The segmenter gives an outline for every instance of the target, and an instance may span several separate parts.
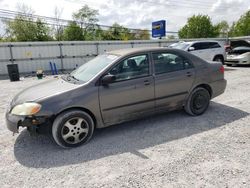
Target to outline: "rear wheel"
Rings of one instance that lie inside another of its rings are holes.
[[[193,116],[195,116],[203,114],[207,109],[209,105],[210,101],[210,95],[207,89],[201,87],[197,87],[199,88],[194,89],[190,95],[188,99],[184,108],[187,113]]]
[[[76,147],[81,145],[85,143],[92,137],[94,129],[94,122],[90,115],[88,113],[78,110],[71,110],[63,113],[58,116],[55,120],[52,127],[52,134],[53,138],[58,145],[62,147]]]
[[[231,64],[226,64],[226,65],[231,67],[233,65]]]

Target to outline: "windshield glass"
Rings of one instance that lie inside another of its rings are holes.
[[[181,42],[179,43],[175,43],[169,46],[169,47],[178,49],[182,49],[183,50],[187,48],[190,44],[185,42]]]
[[[76,79],[77,80],[85,82],[89,81],[91,79],[103,69],[116,60],[119,56],[110,54],[103,54],[105,55],[100,55],[84,64],[77,69],[72,72],[71,72],[70,76]]]

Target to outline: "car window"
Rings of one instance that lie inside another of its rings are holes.
[[[200,50],[201,48],[201,47],[200,43],[195,43],[190,47],[194,47],[194,50]]]
[[[149,66],[148,55],[138,55],[126,59],[119,63],[113,68],[108,73],[116,76],[116,81],[120,81],[132,79],[141,77],[149,75]]]
[[[221,46],[216,42],[209,42],[209,47],[212,48],[221,48]]]
[[[155,74],[159,74],[171,72],[181,70],[188,69],[193,67],[191,63],[185,58],[181,56],[174,54],[170,53],[167,53],[163,52],[165,53],[153,53],[153,57],[155,72]]]
[[[209,42],[199,42],[195,43],[191,46],[194,47],[195,50],[200,50],[209,49],[210,47]]]

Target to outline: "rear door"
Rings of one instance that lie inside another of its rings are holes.
[[[175,108],[178,106],[182,106],[186,97],[187,97],[191,87],[195,78],[195,70],[191,62],[186,58],[176,53],[164,52],[158,52],[152,54],[154,67],[155,89],[155,105],[157,109],[166,108]]]
[[[211,52],[209,48],[209,43],[207,42],[196,42],[198,43],[194,43],[191,47],[194,47],[194,51],[191,51],[191,53],[203,59],[207,60],[211,60],[210,55]]]
[[[119,122],[126,120],[150,110],[154,110],[154,82],[152,74],[152,70],[150,69],[149,56],[148,54],[139,54],[126,58],[117,64],[106,73],[111,74],[116,76],[115,82],[110,84],[107,86],[99,86],[99,93],[100,107],[102,115],[103,120],[105,124],[111,124]]]

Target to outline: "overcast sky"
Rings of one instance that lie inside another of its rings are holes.
[[[76,11],[85,4],[88,4],[90,7],[99,11],[99,24],[111,25],[115,22],[130,28],[151,29],[151,21],[162,20],[162,19],[167,20],[167,31],[178,31],[186,22],[188,17],[192,16],[194,14],[205,14],[209,15],[214,23],[216,23],[222,20],[226,20],[230,23],[236,20],[245,12],[250,9],[250,0],[90,0],[92,1],[84,0],[0,0],[0,9],[17,10],[17,4],[25,4],[32,8],[35,12],[35,14],[45,16],[54,16],[54,10],[56,6],[59,8],[63,9],[62,19],[71,19],[72,12]]]

